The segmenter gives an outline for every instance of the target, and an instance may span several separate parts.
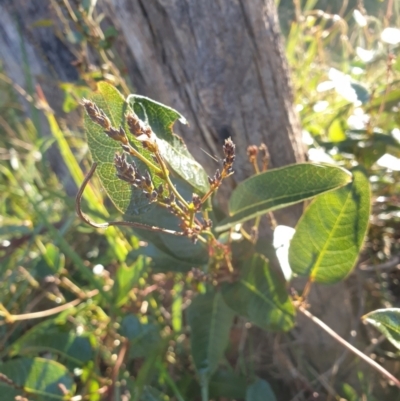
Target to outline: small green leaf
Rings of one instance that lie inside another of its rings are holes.
[[[363,317],[363,319],[377,328],[396,348],[400,349],[400,308],[388,308],[386,309],[380,309],[369,313]]]
[[[234,315],[231,309],[225,303],[220,292],[209,292],[209,293],[198,295],[192,302],[188,309],[188,320],[191,330],[191,350],[195,366],[199,376],[201,386],[208,386],[209,379],[216,369],[221,359],[228,344],[230,330]]]
[[[308,276],[313,281],[326,284],[334,283],[343,279],[349,274],[353,267],[363,244],[367,229],[370,211],[370,191],[368,179],[361,170],[353,170],[353,182],[344,187],[337,190],[320,196],[309,206],[297,225],[295,234],[291,242],[289,253],[289,263],[294,273],[303,276]]]
[[[75,390],[75,386],[72,377],[64,366],[57,362],[51,360],[40,358],[17,358],[0,365],[0,373],[4,375],[13,382],[13,386],[8,385],[5,381],[0,381],[0,388],[1,398],[5,400],[14,400],[17,395],[23,395],[25,393],[39,401],[44,401],[65,400],[65,396],[60,387],[61,384],[69,393],[72,396]]]
[[[117,271],[113,288],[114,297],[114,301],[117,306],[121,306],[125,304],[128,298],[129,293],[134,287],[137,283],[140,277],[142,276],[146,269],[147,265],[143,257],[139,257],[133,265],[129,267],[122,265],[119,266]]]
[[[267,382],[263,380],[258,378],[256,381],[247,387],[245,401],[276,401],[275,395],[270,386]]]
[[[220,231],[224,231],[232,227],[237,224],[262,215],[269,211],[285,207],[295,203],[303,201],[325,192],[330,191],[347,184],[351,179],[351,175],[346,170],[337,167],[319,164],[302,163],[271,170],[251,177],[238,185],[233,192],[229,202],[229,212],[230,216],[222,221],[215,230]]]
[[[279,279],[276,275],[270,268],[266,259],[262,255],[255,254],[251,259],[243,263],[241,270],[242,274],[238,282],[231,284],[226,284],[223,288],[222,294],[227,305],[239,314],[245,317],[258,326],[267,330],[285,331],[289,330],[293,327],[294,323],[295,310],[289,298],[286,290],[284,281]]]

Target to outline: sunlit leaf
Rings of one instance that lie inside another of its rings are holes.
[[[303,276],[307,276],[313,281],[321,283],[335,283],[346,277],[352,269],[357,259],[365,238],[370,212],[370,191],[368,179],[361,170],[353,170],[353,182],[335,191],[321,195],[309,206],[301,218],[296,228],[296,232],[291,242],[289,253],[289,263],[294,273]]]
[[[173,230],[179,230],[179,220],[165,209],[155,204],[150,204],[142,192],[116,177],[116,172],[113,160],[115,153],[122,153],[121,147],[119,143],[111,139],[104,133],[102,128],[85,115],[85,122],[88,144],[94,161],[98,163],[97,173],[104,188],[113,203],[124,215],[124,220],[131,221]],[[148,120],[151,126],[159,138],[167,162],[173,167],[174,171],[179,177],[187,179],[186,185],[182,180],[178,180],[177,187],[185,198],[190,199],[194,190],[200,193],[205,191],[209,187],[204,187],[205,173],[191,157],[179,138],[172,133],[172,124],[178,119],[183,118],[176,111],[146,98],[134,97],[134,107],[139,116]],[[97,91],[89,97],[110,118],[111,124],[115,127],[123,126],[132,145],[149,161],[153,163],[154,161],[148,150],[144,149],[137,139],[130,134],[124,116],[130,107],[119,92],[108,83],[100,82]],[[185,255],[180,256],[182,248],[188,257],[204,253],[204,247],[199,243],[195,245],[187,238],[181,237],[167,238],[168,235],[136,229],[137,233],[157,246],[162,245],[174,255],[185,259]],[[147,167],[142,162],[135,160],[142,174],[148,169],[156,188],[162,182],[153,169]],[[172,155],[170,161],[168,155]],[[178,162],[175,158],[180,158]]]
[[[181,139],[173,133],[172,127],[176,120],[186,124],[186,121],[183,116],[173,109],[143,96],[135,95],[131,95],[129,98],[136,114],[143,120],[148,122],[159,139],[160,151],[162,155],[172,170],[184,180],[191,184],[199,193],[203,193],[207,192],[209,185],[206,172],[198,162],[196,162]]]
[[[284,280],[279,278],[271,269],[266,259],[262,255],[255,254],[251,259],[244,262],[241,268],[241,276],[238,282],[224,285],[222,294],[227,305],[239,314],[245,317],[258,326],[267,330],[286,331],[293,327],[294,321],[295,309],[288,296]]]
[[[313,197],[317,195],[337,188],[346,185],[351,179],[351,175],[344,169],[332,166],[322,164],[302,163],[271,170],[251,177],[238,185],[233,192],[229,202],[229,217],[225,219],[217,226],[216,231],[222,231],[227,230],[237,224],[262,215],[269,211],[285,207],[290,205]]]
[[[396,348],[400,349],[400,308],[388,308],[386,309],[380,309],[369,313],[363,317],[363,319],[377,328]]]

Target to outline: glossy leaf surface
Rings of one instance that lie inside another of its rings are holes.
[[[229,202],[229,217],[223,220],[217,227],[217,231],[223,231],[229,229],[235,225],[264,214],[269,211],[279,209],[310,198],[322,193],[333,190],[345,185],[351,181],[351,175],[346,170],[337,167],[319,164],[303,163],[272,170],[253,176],[239,184],[233,192]]]
[[[298,275],[307,276],[313,281],[326,284],[338,282],[347,276],[353,268],[364,241],[368,225],[370,210],[370,191],[368,179],[361,170],[353,170],[353,183],[334,191],[320,196],[309,206],[297,225],[295,234],[291,242],[289,253],[289,262],[293,272]]]

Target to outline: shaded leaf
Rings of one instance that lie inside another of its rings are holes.
[[[396,348],[400,349],[400,308],[388,308],[386,309],[380,309],[369,313],[363,317],[363,319],[377,328]]]
[[[297,225],[295,234],[291,242],[289,253],[289,263],[294,273],[303,276],[308,276],[313,281],[326,284],[338,282],[347,276],[353,268],[364,241],[368,225],[370,210],[370,191],[368,179],[361,170],[353,170],[353,182],[344,187],[332,192],[319,196],[306,210]]]
[[[210,380],[209,387],[210,398],[214,398],[223,397],[229,399],[243,399],[245,398],[247,383],[247,378],[243,376],[238,375],[233,372],[225,370],[217,370],[213,375]]]
[[[193,262],[178,259],[171,255],[169,250],[161,243],[157,243],[158,247],[154,246],[151,242],[146,246],[133,251],[128,254],[129,259],[137,258],[138,256],[143,255],[150,257],[149,267],[155,272],[166,272],[170,271],[179,272],[186,272],[190,271],[193,267],[202,265],[207,263],[207,258],[204,258],[202,253],[199,258],[195,261],[196,253],[193,258]]]
[[[351,180],[351,176],[346,170],[337,167],[319,164],[304,163],[302,164],[297,164],[275,169],[253,176],[239,184],[233,192],[229,202],[229,217],[225,219],[217,226],[216,231],[222,231],[227,230],[237,224],[262,215],[269,211],[285,207],[290,205],[313,197],[319,194],[336,189],[347,184]]]
[[[159,327],[152,323],[142,324],[135,315],[126,315],[122,321],[121,328],[121,334],[126,337],[127,337],[130,342],[129,358],[135,358],[146,357],[151,354],[154,349],[161,340]]]
[[[200,379],[201,386],[208,386],[208,380],[217,368],[218,364],[221,359],[228,344],[230,330],[234,315],[225,303],[220,292],[209,292],[209,293],[198,295],[192,302],[187,311],[188,322],[191,329],[191,351],[194,363]]]
[[[20,358],[10,360],[5,363],[0,365],[0,372],[13,382],[13,386],[8,385],[4,381],[0,381],[0,386],[1,398],[5,400],[13,400],[18,395],[22,395],[25,393],[29,395],[35,396],[35,400],[46,401],[65,399],[59,385],[61,385],[73,395],[75,388],[73,380],[67,369],[59,363],[54,361],[41,358]]]
[[[267,261],[262,255],[255,254],[251,259],[243,263],[241,270],[242,274],[240,280],[236,283],[224,285],[222,293],[225,301],[227,305],[239,314],[247,318],[252,322],[260,327],[268,330],[287,331],[293,327],[294,321],[295,310],[289,298],[285,287],[285,283],[271,270]]]
[[[264,380],[258,378],[256,381],[247,387],[245,401],[276,401],[276,397],[269,384]]]

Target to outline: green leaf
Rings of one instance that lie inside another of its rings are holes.
[[[59,325],[53,320],[47,320],[36,325],[16,340],[12,345],[9,352],[11,356],[20,355],[33,355],[45,351],[59,354],[59,355],[72,361],[76,364],[80,365],[92,359],[93,355],[92,347],[88,337],[83,336],[79,336],[67,325]]]
[[[152,323],[142,324],[135,315],[126,315],[122,321],[121,328],[121,334],[126,337],[127,337],[130,342],[129,358],[140,358],[149,356],[157,345],[161,342],[160,332],[160,328],[156,325]]]
[[[195,161],[180,137],[173,133],[172,128],[176,120],[186,124],[186,119],[179,113],[175,110],[162,104],[145,97],[137,95],[130,95],[128,99],[132,102],[135,113],[143,120],[147,121],[159,139],[160,151],[163,157],[170,167],[180,178],[189,183],[199,193],[204,194],[208,191],[209,185],[207,175],[205,171],[199,163]]]
[[[335,118],[329,127],[328,131],[328,135],[329,139],[333,142],[338,142],[342,141],[346,139],[346,135],[343,128],[342,123],[342,122],[339,118]]]
[[[353,182],[338,190],[319,196],[307,209],[299,221],[289,249],[289,263],[294,273],[303,276],[307,276],[313,281],[328,284],[337,282],[343,279],[349,274],[353,267],[363,244],[367,229],[370,211],[370,191],[368,179],[361,170],[353,170]]]
[[[386,309],[380,309],[369,313],[363,317],[363,319],[377,328],[396,348],[400,349],[400,308],[388,308]]]
[[[113,288],[114,300],[116,306],[121,306],[125,304],[128,298],[129,293],[137,283],[139,279],[143,274],[147,267],[144,257],[139,257],[135,263],[132,266],[128,267],[121,265],[118,267]]]
[[[0,365],[0,373],[4,375],[13,382],[13,386],[9,385],[4,381],[0,381],[0,386],[1,398],[5,400],[14,400],[17,395],[24,395],[25,392],[28,396],[35,396],[35,400],[42,401],[62,400],[66,398],[60,388],[61,384],[73,396],[75,388],[73,379],[66,368],[57,362],[41,358],[19,358],[10,360],[5,363]]]
[[[276,401],[275,395],[270,386],[267,382],[263,380],[258,378],[256,381],[247,387],[245,401]]]
[[[144,97],[132,95],[128,98],[133,100],[133,108],[140,118],[147,120],[158,137],[160,141],[161,152],[167,162],[179,176],[185,180],[202,194],[208,190],[207,176],[203,169],[191,156],[182,142],[172,131],[172,126],[177,119],[184,120],[182,116],[174,110]],[[108,195],[118,209],[129,216],[143,213],[150,208],[147,199],[142,195],[142,191],[136,189],[116,177],[113,160],[116,153],[122,153],[121,145],[107,136],[101,127],[94,122],[85,114],[85,125],[87,134],[88,144],[94,161],[98,163],[98,175]],[[130,108],[116,88],[106,82],[99,82],[98,91],[89,97],[97,106],[103,110],[110,119],[112,125],[117,128],[122,124],[130,142],[149,162],[154,163],[149,151],[143,148],[139,141],[130,133],[125,120],[125,114]],[[156,188],[161,183],[161,179],[151,169],[149,170]],[[147,166],[135,160],[142,171],[148,170]]]
[[[107,136],[102,128],[93,122],[85,112],[85,123],[88,145],[94,162],[98,163],[97,173],[104,188],[110,198],[114,204],[121,212],[131,214],[140,214],[147,210],[149,206],[147,199],[142,195],[141,191],[137,190],[127,183],[117,178],[114,163],[114,157],[116,153],[122,153],[122,149],[120,144]],[[149,152],[141,146],[137,140],[130,133],[125,120],[124,114],[128,109],[124,99],[120,93],[113,86],[102,81],[98,85],[98,91],[89,97],[99,108],[103,110],[110,120],[112,125],[117,128],[122,124],[132,145],[139,150],[142,155],[149,161],[153,161]],[[157,187],[161,182],[160,178],[155,175],[153,171],[149,171]],[[138,163],[143,173],[147,168],[140,163]]]
[[[221,397],[228,399],[244,399],[246,392],[247,381],[246,377],[238,375],[231,371],[223,370],[217,370],[213,375],[210,380],[209,386],[210,392],[210,398],[214,399]]]
[[[140,248],[129,253],[129,259],[136,258],[142,254],[151,258],[149,265],[154,272],[167,272],[171,271],[178,272],[189,272],[193,267],[197,267],[207,263],[207,258],[204,258],[205,254],[195,254],[187,260],[183,259],[179,259],[171,255],[170,251],[161,243],[157,244],[158,248],[151,243],[146,246]]]
[[[201,387],[208,387],[208,382],[210,377],[216,369],[221,359],[228,344],[230,330],[234,315],[232,311],[225,303],[220,292],[216,291],[198,295],[192,302],[187,311],[188,322],[191,329],[191,351],[194,363],[199,376]]]
[[[250,259],[244,262],[241,268],[241,279],[236,283],[224,285],[222,293],[225,301],[229,307],[239,314],[245,317],[258,326],[267,330],[286,331],[292,328],[294,324],[295,309],[288,296],[283,279],[282,280],[271,270],[267,261],[263,256],[256,254]]]
[[[351,175],[345,170],[341,168],[321,164],[303,163],[288,166],[272,170],[253,176],[239,184],[233,192],[229,202],[229,217],[223,220],[215,230],[222,231],[229,229],[235,225],[264,214],[269,211],[285,207],[295,203],[303,201],[325,192],[330,191],[347,184],[351,179]]]

